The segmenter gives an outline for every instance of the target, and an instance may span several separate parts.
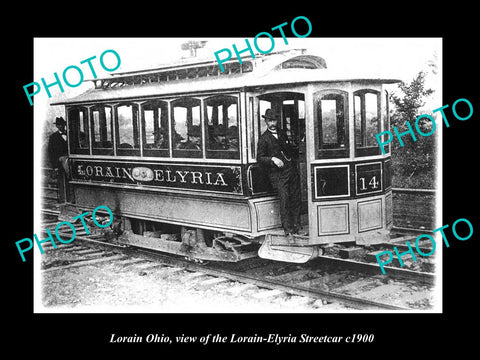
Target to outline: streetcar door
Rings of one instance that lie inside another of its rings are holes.
[[[306,154],[306,148],[305,141],[306,137],[305,130],[305,116],[303,95],[291,100],[284,100],[282,104],[282,128],[286,132],[289,139],[298,149],[299,156],[298,161],[301,185],[302,213],[303,214],[307,213],[308,209],[307,190],[307,177]]]
[[[271,108],[280,118],[279,127],[285,131],[290,141],[298,147],[299,159],[298,159],[301,184],[302,210],[302,214],[308,213],[308,203],[306,151],[305,102],[305,94],[298,92],[275,92],[258,96],[259,102],[259,117],[265,113],[266,109]],[[260,134],[266,130],[266,126],[262,120],[260,123]],[[307,221],[302,220],[303,224]]]

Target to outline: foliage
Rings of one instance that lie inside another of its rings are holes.
[[[394,106],[394,110],[390,117],[391,127],[391,132],[394,134],[393,126],[396,126],[400,134],[408,130],[406,123],[408,122],[413,130],[417,141],[414,141],[410,133],[400,137],[405,146],[401,146],[396,136],[392,142],[392,157],[394,173],[394,186],[401,187],[417,187],[421,188],[430,187],[434,187],[436,156],[437,130],[431,136],[421,136],[415,127],[415,120],[421,115],[426,114],[419,111],[425,104],[424,98],[432,94],[434,90],[425,88],[425,73],[420,71],[410,84],[403,82],[399,83],[399,88],[402,92],[402,96],[393,93],[389,96]],[[430,133],[435,125],[427,118],[421,118],[418,123],[418,127],[422,133],[426,134]],[[411,178],[415,175],[415,179]]]
[[[403,125],[407,121],[412,123],[412,125],[419,114],[418,110],[425,105],[424,97],[431,95],[435,91],[431,89],[425,89],[425,73],[421,70],[409,85],[402,81],[398,86],[404,95],[402,98],[392,93],[391,95],[391,99],[395,106],[396,110],[390,119],[393,126]]]

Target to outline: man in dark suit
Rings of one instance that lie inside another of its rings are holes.
[[[257,149],[257,161],[261,165],[268,171],[270,182],[278,194],[280,205],[280,214],[283,229],[291,242],[293,234],[298,234],[301,228],[300,214],[301,208],[300,180],[296,162],[294,158],[294,152],[285,132],[278,128],[278,118],[271,109],[267,109],[263,117],[267,125],[267,129],[261,136],[258,142]]]
[[[201,136],[201,129],[199,125],[193,125],[188,129],[187,136],[188,134],[188,139],[185,143],[181,143],[179,147],[179,149],[202,151]]]
[[[67,147],[66,124],[65,120],[61,117],[56,117],[55,124],[58,130],[52,134],[50,136],[48,144],[48,153],[51,166],[55,169],[61,168],[61,164],[59,160],[61,156],[66,156],[68,152]]]
[[[55,169],[57,177],[58,195],[58,201],[61,203],[65,201],[67,197],[65,182],[65,168],[64,170],[66,156],[68,155],[66,127],[66,121],[61,117],[57,117],[55,120],[55,124],[58,130],[52,134],[50,136],[48,144],[48,154],[51,167]]]

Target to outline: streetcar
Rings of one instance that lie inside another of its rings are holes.
[[[91,210],[100,205],[108,206],[114,214],[117,237],[113,240],[122,244],[151,249],[187,257],[196,261],[210,260],[235,262],[254,256],[286,262],[306,262],[321,254],[323,246],[335,243],[373,244],[387,241],[393,223],[390,149],[383,155],[374,136],[389,128],[387,85],[399,80],[364,76],[356,77],[330,72],[324,59],[303,49],[296,49],[225,62],[223,73],[215,61],[195,59],[147,70],[116,73],[106,78],[94,79],[94,87],[85,93],[51,104],[65,106],[68,136],[68,198],[62,206],[61,218]],[[281,228],[278,200],[263,169],[256,162],[257,141],[266,128],[262,116],[268,108],[279,116],[279,125],[298,148],[298,168],[301,180],[302,224],[309,234],[287,240]]]

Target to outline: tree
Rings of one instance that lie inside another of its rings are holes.
[[[403,126],[406,121],[413,123],[418,116],[420,115],[418,110],[425,105],[424,97],[431,95],[435,91],[431,89],[425,89],[425,73],[421,70],[409,85],[402,81],[398,86],[404,95],[403,97],[396,96],[394,92],[391,95],[391,99],[395,106],[396,110],[391,119],[392,126]]]
[[[408,134],[401,138],[404,144],[403,148],[398,141],[392,141],[392,159],[394,167],[394,186],[407,187],[433,187],[433,183],[435,171],[436,151],[436,131],[431,136],[425,137],[415,133],[417,141],[413,141],[412,137]],[[424,99],[434,92],[434,90],[425,88],[425,73],[421,70],[410,84],[403,82],[398,84],[403,96],[399,96],[393,93],[389,96],[394,105],[394,111],[391,117],[391,132],[395,125],[400,133],[408,130],[405,122],[409,122],[412,128],[415,128],[415,122],[418,116],[426,113],[420,113],[420,109],[425,105]],[[422,133],[429,133],[432,129],[433,124],[427,119],[423,118],[419,121],[418,125]],[[414,175],[419,175],[418,179],[412,178]]]

